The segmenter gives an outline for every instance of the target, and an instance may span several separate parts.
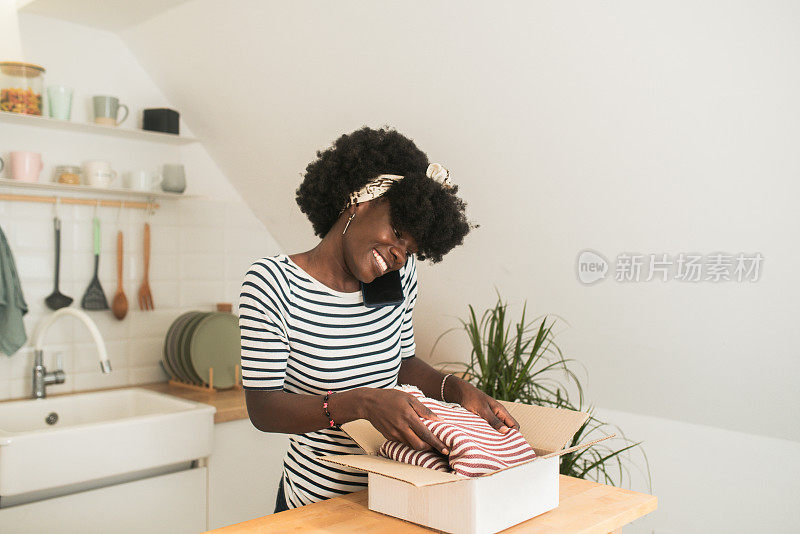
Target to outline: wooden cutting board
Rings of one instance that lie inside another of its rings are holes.
[[[657,500],[655,496],[561,475],[560,480],[560,502],[558,508],[507,529],[503,533],[517,533],[554,534],[558,533],[605,534],[614,531],[657,508]],[[216,534],[264,534],[278,532],[317,532],[350,534],[354,532],[363,532],[387,534],[404,533],[428,533],[437,531],[369,510],[367,504],[367,490],[354,493],[210,531]]]

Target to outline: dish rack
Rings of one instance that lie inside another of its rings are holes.
[[[237,317],[232,314],[232,303],[217,303],[216,312],[191,311],[183,313],[173,321],[167,332],[164,343],[162,360],[159,362],[169,378],[168,384],[181,388],[212,394],[225,389],[243,389],[242,374],[239,352],[239,330]],[[224,387],[215,386],[214,366],[217,366],[217,382]]]
[[[208,385],[202,386],[185,382],[175,378],[170,379],[168,383],[173,386],[209,393],[215,393],[220,390],[213,387],[213,376],[214,371],[213,367],[209,367],[209,378]],[[243,390],[241,372],[241,365],[236,365],[236,384],[230,389]]]

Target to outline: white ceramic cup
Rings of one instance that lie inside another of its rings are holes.
[[[84,163],[84,176],[89,186],[108,188],[112,182],[116,180],[118,176],[117,172],[111,168],[110,162],[101,160],[92,160]]]
[[[138,191],[151,191],[160,185],[163,179],[160,173],[146,170],[138,170],[128,172],[123,175],[123,183],[126,188]]]

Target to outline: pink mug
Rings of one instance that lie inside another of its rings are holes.
[[[11,175],[12,179],[21,181],[34,182],[39,181],[39,176],[43,168],[43,163],[41,158],[41,154],[33,152],[19,151],[10,152]]]

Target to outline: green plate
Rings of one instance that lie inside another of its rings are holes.
[[[164,354],[164,358],[168,366],[173,372],[179,380],[186,382],[191,382],[188,376],[179,365],[177,351],[178,353],[178,343],[179,337],[186,323],[190,319],[201,312],[187,312],[178,317],[172,324],[165,338]]]
[[[236,385],[236,366],[240,364],[240,332],[237,316],[230,313],[216,312],[211,312],[201,319],[196,325],[191,337],[189,354],[193,369],[207,386],[209,379],[209,368],[214,367],[214,374],[213,387],[221,389],[229,388]]]
[[[177,358],[180,368],[188,377],[191,382],[196,385],[203,385],[202,380],[194,370],[190,360],[190,345],[192,336],[197,325],[201,321],[209,314],[205,312],[199,312],[198,314],[187,321],[182,330],[178,343]]]

